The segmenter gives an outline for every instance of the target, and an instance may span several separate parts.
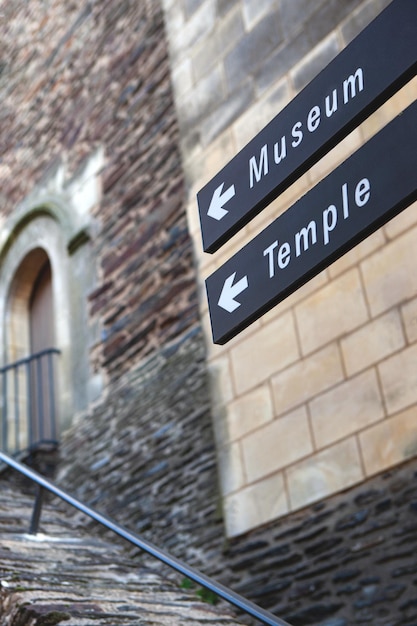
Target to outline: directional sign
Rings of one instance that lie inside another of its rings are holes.
[[[197,194],[204,250],[212,253],[267,205],[371,113],[416,74],[417,66],[417,0],[394,0],[391,4],[301,92],[240,152]]]
[[[206,284],[214,343],[223,344],[326,267],[417,199],[417,100],[360,149],[258,235],[206,280]]]

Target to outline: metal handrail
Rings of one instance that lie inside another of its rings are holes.
[[[1,451],[0,452],[0,460],[36,483],[39,487],[31,523],[31,534],[36,534],[40,517],[43,490],[47,490],[127,541],[157,559],[201,586],[207,589],[249,615],[270,626],[290,626],[288,623],[265,610],[190,566],[115,522],[111,519],[86,505],[57,486],[33,470]]]
[[[20,359],[4,366],[0,367],[0,374],[13,369],[22,365],[28,364],[37,359],[43,356],[50,354],[59,354],[62,352],[56,348],[48,348],[41,351],[32,354],[26,357]]]

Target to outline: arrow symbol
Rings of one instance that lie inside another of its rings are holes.
[[[233,285],[236,274],[235,272],[226,279],[221,292],[220,297],[218,301],[218,305],[230,313],[237,309],[242,304],[234,299],[241,293],[248,288],[248,279],[246,275]]]
[[[223,207],[229,200],[235,196],[235,187],[233,183],[228,189],[222,193],[224,185],[223,182],[214,192],[211,200],[207,215],[219,221],[229,212]]]

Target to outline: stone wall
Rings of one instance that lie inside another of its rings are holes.
[[[350,626],[364,624],[379,626],[415,624],[417,619],[416,586],[417,562],[415,556],[417,536],[416,511],[417,499],[417,464],[414,460],[350,490],[286,517],[280,522],[263,527],[245,537],[232,540],[226,552],[228,569],[232,583],[237,590],[252,597],[294,626],[313,624],[324,626]]]
[[[81,416],[65,434],[60,451],[59,481],[68,491],[76,493],[79,498],[174,554],[202,567],[207,567],[207,560],[218,565],[223,538],[222,507],[217,476],[216,459],[206,372],[205,351],[201,329],[196,329],[174,344],[157,352],[142,363],[140,367],[123,376],[117,385],[112,386],[106,401],[97,406],[91,413]]]
[[[200,300],[209,353],[209,366],[213,382],[213,404],[228,536],[235,536],[360,482],[416,455],[416,374],[415,319],[417,287],[411,251],[416,243],[417,227],[416,207],[412,206],[224,346],[213,346],[206,298]],[[416,98],[416,78],[337,146],[214,255],[203,255],[195,194],[389,3],[385,0],[350,0],[346,2],[296,0],[253,2],[248,0],[184,2],[164,0],[185,173],[188,184],[188,217],[198,259],[200,283],[230,257]]]
[[[413,626],[417,618],[415,591],[417,580],[416,544],[417,540],[417,464],[414,460],[351,489],[233,539],[225,539],[220,494],[217,481],[215,452],[211,430],[208,389],[204,383],[204,352],[201,333],[195,333],[176,346],[153,357],[136,372],[131,372],[113,394],[111,403],[96,409],[92,415],[78,421],[63,442],[58,483],[98,510],[109,515],[133,531],[217,579],[295,626],[350,626],[364,624],[375,626]]]
[[[82,0],[66,3],[55,0],[46,3],[36,0],[30,4],[18,1],[3,7],[0,19],[2,24],[0,94],[2,105],[0,184],[0,215],[7,217],[54,171],[55,179],[63,170],[56,165],[64,163],[64,193],[98,149],[105,156],[97,173],[98,199],[89,209],[92,226],[90,234],[97,279],[87,303],[83,302],[90,327],[95,329],[90,352],[92,367],[109,381],[118,377],[135,363],[193,326],[198,320],[197,300],[191,246],[185,217],[183,177],[178,146],[178,132],[171,92],[170,71],[166,47],[162,12],[157,2],[89,2]]]

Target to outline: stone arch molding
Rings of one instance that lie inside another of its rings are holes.
[[[88,323],[87,298],[96,283],[96,275],[91,243],[96,228],[90,210],[100,202],[99,174],[102,163],[102,153],[98,150],[69,182],[65,181],[65,167],[61,162],[49,171],[47,176],[0,226],[0,364],[5,364],[9,359],[7,337],[11,324],[13,294],[22,264],[35,249],[43,250],[50,262],[52,273],[52,283],[55,317],[55,330],[56,345],[61,351],[59,362],[59,397],[61,429],[65,430],[71,423],[73,416],[86,408],[101,393],[101,381],[99,375],[93,375],[89,362],[88,347],[96,340]]]

